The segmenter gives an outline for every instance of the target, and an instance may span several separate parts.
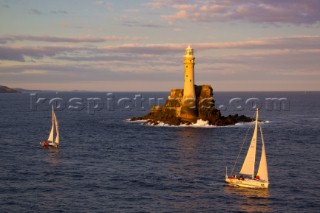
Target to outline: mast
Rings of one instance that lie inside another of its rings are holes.
[[[258,108],[256,109],[256,113],[255,126],[253,136],[244,162],[241,169],[240,174],[251,175],[253,179],[254,177],[255,162],[256,152],[257,136],[258,118]]]
[[[260,179],[264,180],[268,182],[268,172],[266,156],[265,146],[264,141],[261,125],[260,126],[260,131],[261,135],[262,147],[261,157],[258,170],[257,174],[260,178]]]

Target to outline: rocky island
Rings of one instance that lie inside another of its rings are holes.
[[[148,114],[144,116],[131,118],[130,121],[144,120],[145,124],[158,125],[161,123],[172,125],[190,124],[195,123],[200,119],[207,122],[210,125],[222,126],[229,125],[233,125],[239,122],[250,122],[254,120],[247,116],[235,114],[236,115],[230,115],[226,117],[221,115],[221,112],[216,108],[213,93],[213,88],[209,85],[194,85],[194,72],[195,58],[193,54],[193,49],[189,46],[186,50],[184,57],[184,89],[171,89],[170,95],[163,106],[153,106]]]
[[[233,125],[240,122],[250,122],[254,120],[249,117],[242,115],[234,114],[236,115],[230,115],[226,117],[221,115],[221,112],[217,109],[215,105],[215,101],[213,97],[213,90],[211,86],[207,85],[201,85],[199,86],[195,85],[196,97],[195,105],[193,100],[187,101],[189,103],[183,103],[183,89],[172,89],[170,95],[163,106],[153,106],[148,114],[140,117],[134,117],[130,119],[131,121],[144,120],[145,124],[154,125],[158,125],[161,123],[172,125],[190,124],[195,123],[200,119],[204,121],[207,121],[209,125],[223,126],[228,125]]]
[[[0,93],[20,93],[20,91],[10,88],[9,87],[0,85]]]

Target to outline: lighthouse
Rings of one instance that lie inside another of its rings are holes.
[[[183,121],[194,122],[197,120],[198,114],[196,103],[196,97],[194,81],[194,72],[195,58],[193,54],[193,50],[189,45],[186,49],[184,57],[184,87],[183,94],[182,103],[180,111],[180,116]]]
[[[183,99],[186,100],[195,100],[196,96],[195,94],[194,83],[194,72],[195,58],[193,54],[193,50],[189,45],[186,49],[184,57],[184,92]]]

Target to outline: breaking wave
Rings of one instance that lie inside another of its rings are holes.
[[[137,120],[133,121],[129,119],[126,119],[127,122],[136,123],[143,123],[149,121],[147,120]]]
[[[127,122],[135,123],[139,123],[142,125],[158,127],[173,127],[177,128],[181,127],[200,128],[228,128],[241,127],[245,127],[253,124],[255,122],[240,122],[233,125],[219,126],[213,125],[209,125],[208,121],[202,120],[203,119],[198,119],[196,123],[190,124],[181,124],[177,126],[178,125],[170,125],[160,121],[156,124],[146,122],[149,120],[142,120],[130,121],[130,119],[126,119]],[[270,121],[263,121],[260,123],[266,124],[270,123]]]

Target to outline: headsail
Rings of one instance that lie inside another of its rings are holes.
[[[257,137],[258,116],[258,110],[257,108],[256,114],[255,127],[252,139],[244,162],[241,169],[240,174],[251,175],[253,179],[254,176],[255,160],[256,153]]]
[[[257,175],[258,177],[259,175],[260,179],[264,180],[268,182],[268,171],[267,166],[266,153],[265,148],[263,135],[261,125],[260,128],[262,144],[262,149],[260,162]]]
[[[49,142],[53,142],[54,140],[54,124],[55,126],[54,121],[54,115],[53,106],[52,108],[52,125],[50,133],[48,139]]]

